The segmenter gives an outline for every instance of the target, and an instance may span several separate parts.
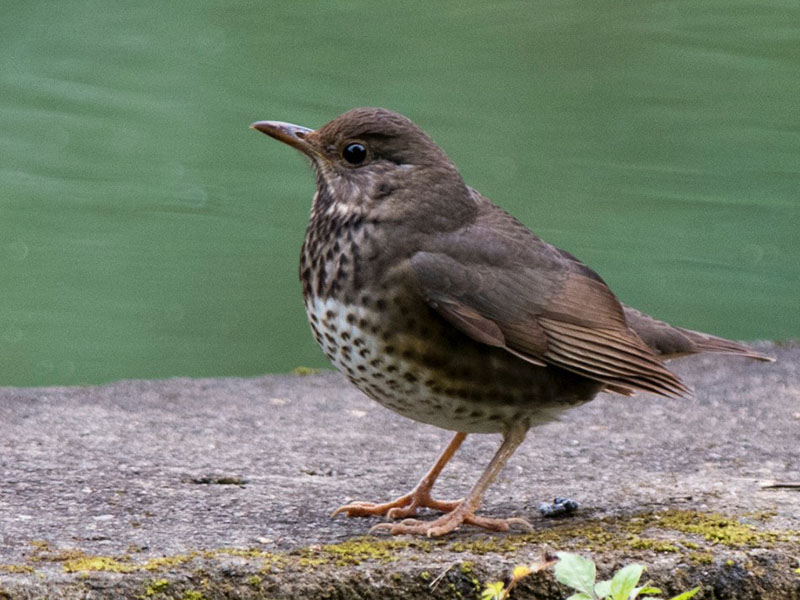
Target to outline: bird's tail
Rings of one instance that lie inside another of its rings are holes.
[[[703,352],[707,352],[738,355],[762,361],[774,361],[774,359],[764,355],[743,344],[701,332],[677,327],[656,319],[637,310],[623,305],[626,322],[651,349],[656,355],[665,360]]]
[[[762,361],[774,362],[775,359],[762,354],[743,344],[726,339],[701,332],[680,328],[676,328],[692,342],[693,352],[707,352],[738,355]]]

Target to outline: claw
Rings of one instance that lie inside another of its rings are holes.
[[[463,500],[451,501],[443,501],[435,500],[430,497],[429,489],[422,489],[418,487],[411,492],[390,502],[380,504],[369,502],[354,502],[341,506],[332,512],[331,517],[335,517],[337,514],[344,513],[349,517],[385,516],[391,520],[410,517],[415,514],[418,508],[430,508],[437,511],[448,512],[452,511],[460,505]]]
[[[489,518],[475,515],[473,511],[467,508],[465,503],[461,502],[454,510],[432,521],[423,521],[416,519],[406,519],[398,523],[381,523],[374,525],[370,530],[370,534],[383,533],[391,535],[424,535],[428,537],[437,537],[458,529],[463,524],[472,525],[493,531],[507,531],[516,526],[527,531],[532,531],[533,527],[526,519],[517,517],[502,519]]]

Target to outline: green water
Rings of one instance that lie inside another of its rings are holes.
[[[285,120],[316,127],[354,105],[380,105],[404,112],[428,130],[459,164],[467,181],[521,218],[546,239],[572,251],[599,271],[623,300],[676,323],[740,339],[799,337],[800,325],[800,5],[794,1],[690,0],[607,2],[344,2],[243,2],[202,0],[139,2],[37,1],[4,3],[0,9],[0,385],[80,384],[125,378],[248,375],[326,364],[306,328],[296,270],[314,179],[301,156],[247,127],[255,119]]]

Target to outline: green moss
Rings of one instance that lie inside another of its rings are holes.
[[[255,575],[248,578],[247,583],[252,587],[256,587],[256,588],[260,586],[262,582],[262,578],[258,576]]]
[[[268,558],[273,556],[273,554],[259,549],[247,548],[221,548],[219,549],[203,551],[202,555],[207,558],[213,558],[222,555],[234,556],[251,559],[252,558]]]
[[[198,551],[185,554],[181,554],[170,556],[158,557],[149,559],[140,567],[143,569],[149,571],[157,571],[182,565],[193,560],[199,556]]]
[[[513,551],[517,549],[518,545],[512,542],[510,537],[482,537],[471,540],[455,542],[451,544],[449,549],[454,552],[470,552],[475,554],[498,553],[505,553]]]
[[[682,511],[672,510],[658,515],[654,518],[661,527],[678,531],[684,533],[702,536],[705,540],[731,547],[749,547],[771,545],[787,537],[786,533],[771,531],[762,531],[749,524],[744,524],[734,519],[715,513],[703,513],[695,511]]]
[[[298,366],[291,371],[292,375],[302,376],[306,376],[313,375],[319,373],[319,369],[303,366]]]
[[[64,561],[63,567],[64,571],[69,572],[104,571],[122,573],[128,573],[138,570],[138,567],[128,562],[122,562],[113,558],[102,556],[97,556],[81,555],[83,556],[68,559]]]
[[[337,544],[309,547],[294,551],[292,554],[299,555],[298,564],[302,567],[314,567],[331,563],[339,566],[356,565],[366,561],[392,562],[398,558],[400,550],[413,549],[430,553],[432,546],[430,542],[423,540],[379,540],[366,536],[362,536]]]
[[[2,564],[1,564],[0,565],[0,573],[30,573],[34,572],[34,568],[29,565]]]
[[[690,561],[696,564],[710,564],[714,562],[714,556],[709,552],[691,552],[688,557]]]
[[[475,574],[473,568],[475,564],[471,561],[463,561],[460,566],[459,569],[462,574],[473,586],[476,592],[480,592],[483,587],[479,579]]]
[[[674,544],[661,540],[646,538],[642,538],[637,535],[632,535],[628,540],[628,547],[635,549],[650,550],[656,552],[680,552],[680,548]]]
[[[194,590],[186,591],[182,597],[182,600],[204,600],[204,596],[201,592]]]
[[[154,580],[149,583],[145,589],[144,597],[150,597],[164,592],[170,585],[168,580],[164,579],[160,579],[158,580]]]

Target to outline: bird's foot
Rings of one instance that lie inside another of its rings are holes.
[[[344,505],[336,509],[330,516],[333,517],[340,513],[345,513],[348,517],[385,516],[390,519],[406,518],[415,514],[418,508],[428,508],[444,512],[451,512],[461,505],[462,500],[452,501],[442,501],[433,499],[430,495],[430,487],[417,486],[414,490],[390,502],[380,504],[368,502],[355,502]]]
[[[459,528],[463,524],[473,525],[492,531],[507,531],[514,525],[528,531],[533,529],[532,525],[525,519],[516,517],[504,519],[499,519],[477,516],[472,509],[467,508],[466,503],[461,502],[454,510],[432,521],[423,521],[415,519],[406,519],[398,523],[381,523],[374,526],[370,529],[370,533],[386,533],[392,535],[424,535],[428,537],[435,537],[444,535]]]

